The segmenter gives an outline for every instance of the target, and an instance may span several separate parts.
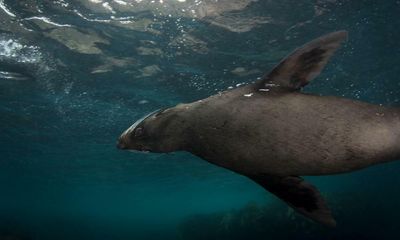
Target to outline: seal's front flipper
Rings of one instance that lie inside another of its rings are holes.
[[[258,91],[269,91],[270,88],[277,87],[290,90],[297,90],[306,85],[319,74],[327,63],[329,59],[347,37],[347,31],[338,31],[323,36],[312,41],[297,49],[284,59],[268,74],[263,77],[255,86]]]
[[[252,175],[248,177],[265,188],[265,189],[274,194],[293,208],[310,219],[328,226],[334,227],[336,224],[327,205],[318,190],[313,186],[300,177],[292,176],[283,177],[266,175]]]

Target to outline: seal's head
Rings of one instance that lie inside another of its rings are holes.
[[[154,152],[163,153],[181,150],[182,146],[182,128],[178,126],[177,122],[179,122],[179,115],[173,107],[168,109],[155,111],[145,116],[138,120],[130,127],[122,133],[117,142],[117,148],[125,150],[134,150],[144,152]]]

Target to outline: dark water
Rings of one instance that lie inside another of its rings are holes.
[[[321,191],[331,206],[338,225],[335,229],[328,229],[313,223],[294,212],[260,187],[245,178],[207,163],[187,153],[161,154],[141,154],[118,151],[115,147],[116,139],[123,130],[143,115],[153,110],[203,98],[240,83],[249,83],[259,77],[293,49],[317,36],[343,28],[349,31],[349,39],[323,72],[306,90],[313,93],[339,96],[392,106],[400,106],[400,18],[400,1],[304,0],[257,1],[245,0],[166,0],[162,1],[116,0],[0,0],[0,239],[286,239],[400,239],[400,164],[395,162],[349,174],[309,178]]]

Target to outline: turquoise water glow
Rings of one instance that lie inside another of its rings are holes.
[[[339,96],[392,106],[400,106],[400,31],[400,1],[302,0],[218,0],[155,1],[115,0],[0,0],[0,239],[88,239],[357,239],[398,239],[400,223],[400,166],[398,162],[378,166],[350,174],[309,178],[321,191],[331,206],[338,225],[336,229],[326,229],[299,216],[259,186],[243,177],[209,164],[187,153],[157,154],[142,154],[119,151],[115,147],[117,136],[137,119],[154,110],[204,98],[238,84],[249,83],[260,77],[292,50],[312,39],[329,32],[342,29],[349,30],[349,39],[333,58],[321,75],[304,90],[316,94]]]

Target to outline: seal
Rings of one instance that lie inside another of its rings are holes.
[[[320,96],[304,93],[300,90],[319,74],[340,45],[347,37],[347,31],[337,31],[318,38],[297,49],[283,60],[269,73],[254,83],[220,93],[192,103],[182,104],[153,113],[137,122],[120,136],[117,145],[120,149],[126,149],[164,153],[176,151],[187,151],[207,161],[248,177],[304,215],[317,222],[334,227],[336,223],[327,205],[318,190],[299,176],[337,174],[357,170],[376,164],[400,159],[400,108],[387,107],[331,96]]]

